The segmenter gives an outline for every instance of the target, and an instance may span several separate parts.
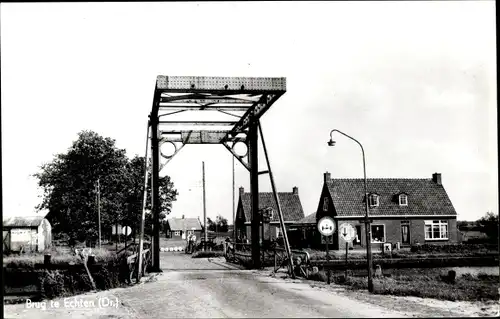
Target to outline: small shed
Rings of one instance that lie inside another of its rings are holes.
[[[4,251],[17,252],[41,252],[47,248],[51,247],[52,241],[51,226],[48,220],[41,216],[27,216],[25,217],[11,217],[3,220],[3,247]]]

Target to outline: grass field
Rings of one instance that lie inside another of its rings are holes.
[[[3,267],[16,268],[28,268],[35,267],[36,264],[44,264],[44,254],[51,254],[51,264],[57,265],[66,264],[77,264],[82,262],[80,257],[74,254],[74,251],[66,247],[53,247],[42,252],[30,253],[26,253],[19,255],[14,255],[4,256],[3,261]],[[116,255],[114,251],[109,250],[105,248],[98,249],[92,248],[92,254],[95,255],[96,262],[105,262],[114,259]]]
[[[413,252],[408,249],[394,251],[390,254],[386,253],[384,254],[379,251],[372,251],[373,258],[417,258],[440,257],[465,257],[484,256],[490,254],[498,254],[498,248],[494,249],[475,247],[476,246],[470,247],[463,245],[451,245],[453,248],[446,252],[446,245],[440,251],[439,249],[428,251],[424,249]],[[322,250],[305,249],[303,250],[308,252],[311,260],[326,260],[326,252]],[[366,259],[366,250],[358,250],[354,251],[350,250],[348,254],[348,259]],[[345,250],[329,251],[329,260],[345,260]]]
[[[451,283],[446,280],[441,270],[437,269],[398,269],[389,277],[374,278],[374,293],[401,296],[413,296],[425,298],[431,298],[454,301],[474,301],[499,300],[499,295],[500,283],[498,275],[487,275],[483,273],[478,273],[474,274],[466,273],[456,277],[455,283]],[[348,276],[346,280],[343,274],[337,273],[332,273],[331,277],[331,281],[341,285],[345,285],[353,289],[367,289],[367,277],[356,277]],[[326,275],[324,270],[310,276],[310,280],[326,281]]]

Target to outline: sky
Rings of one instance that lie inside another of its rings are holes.
[[[57,154],[66,152],[81,130],[92,130],[103,136],[115,139],[118,147],[126,149],[128,156],[145,155],[147,117],[151,109],[156,75],[183,76],[287,77],[287,91],[260,119],[278,192],[290,192],[297,185],[305,215],[316,212],[325,171],[329,171],[333,178],[363,178],[363,168],[360,148],[355,142],[336,134],[336,147],[327,147],[331,129],[338,129],[361,141],[366,155],[367,178],[431,178],[434,172],[441,173],[443,184],[461,220],[476,220],[489,211],[498,212],[498,180],[495,1],[385,2],[290,2],[42,3],[1,3],[1,95],[3,216],[34,215],[41,200],[34,173]],[[171,176],[179,195],[170,216],[203,217],[202,192],[202,162],[205,162],[206,205],[207,217],[214,218],[219,214],[232,221],[232,155],[221,145],[186,145],[159,174]],[[249,191],[249,173],[235,160],[235,185]],[[271,191],[270,178],[261,174],[259,182],[260,191]],[[266,165],[262,151],[258,167],[265,171]]]

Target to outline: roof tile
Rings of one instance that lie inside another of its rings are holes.
[[[195,230],[202,230],[202,227],[200,221],[196,218],[170,218],[166,220],[169,226],[170,226],[170,230],[174,231],[183,230],[191,230],[195,227]]]
[[[303,218],[304,214],[299,195],[292,192],[279,192],[278,195],[285,222],[292,221],[297,221]],[[279,221],[279,217],[277,213],[278,209],[272,192],[261,192],[259,195],[259,209],[263,209],[271,206],[275,212],[271,221],[272,222]],[[251,221],[251,193],[242,193],[240,200],[242,201],[242,205],[244,212],[246,221]]]
[[[432,179],[407,179],[382,178],[378,179],[367,179],[367,193],[377,193],[379,196],[379,207],[370,207],[369,213],[373,216],[410,215],[434,216],[445,215],[456,215],[456,212],[443,186],[432,181]],[[339,216],[363,216],[365,213],[364,195],[364,179],[332,179],[327,184],[338,217]],[[396,194],[404,193],[408,195],[408,206],[400,206]]]

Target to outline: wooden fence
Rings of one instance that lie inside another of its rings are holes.
[[[288,260],[288,256],[285,248],[277,246],[261,246],[261,261],[262,265],[273,265],[273,272],[275,273],[282,268],[286,268],[289,273],[291,273]],[[251,244],[241,243],[235,243],[237,244],[226,242],[224,247],[226,259],[229,261],[246,264],[250,263],[252,258],[251,249]],[[291,252],[294,263],[294,274],[307,278],[309,273],[310,259],[308,252],[296,249],[292,249]]]

